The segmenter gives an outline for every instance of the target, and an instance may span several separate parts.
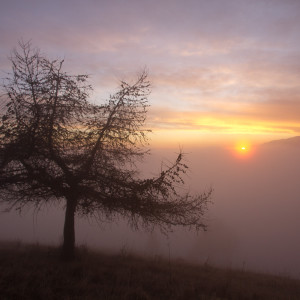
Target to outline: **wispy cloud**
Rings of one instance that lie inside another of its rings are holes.
[[[94,88],[93,101],[102,101],[113,91],[119,79],[132,78],[136,72],[146,65],[150,72],[150,78],[153,84],[153,92],[149,100],[152,105],[150,119],[151,127],[172,131],[179,129],[213,132],[284,132],[288,134],[299,134],[300,56],[300,2],[295,0],[249,1],[223,0],[202,1],[194,0],[184,1],[94,1],[32,1],[5,0],[2,4],[0,15],[0,69],[5,72],[8,68],[7,55],[20,38],[29,39],[51,57],[65,57],[67,71],[78,73],[87,73],[91,75]]]

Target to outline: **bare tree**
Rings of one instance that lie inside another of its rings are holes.
[[[64,240],[62,250],[64,258],[73,259],[75,246],[74,216],[103,216],[111,220],[120,215],[128,218],[130,224],[137,228],[141,226],[149,227],[157,225],[163,230],[168,230],[174,225],[180,225],[206,229],[203,219],[212,191],[194,196],[187,193],[182,194],[180,187],[183,183],[183,176],[188,167],[184,164],[180,153],[174,163],[165,168],[154,178],[140,179],[136,164],[147,152],[147,131],[143,128],[147,112],[150,84],[144,71],[133,84],[121,82],[118,91],[103,105],[91,104],[88,100],[92,88],[87,83],[88,75],[72,76],[62,70],[63,61],[47,59],[29,43],[19,42],[19,50],[14,50],[11,55],[12,71],[4,81],[5,96],[1,98],[5,105],[0,126],[1,147],[0,152],[0,200],[10,209],[15,208],[20,209],[31,204],[37,207],[56,201],[64,201],[65,207]]]

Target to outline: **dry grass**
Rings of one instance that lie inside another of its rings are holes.
[[[119,255],[110,255],[93,252],[86,248],[78,249],[78,260],[70,263],[64,263],[60,261],[59,250],[53,247],[26,245],[18,243],[0,243],[0,299],[44,299],[113,299],[118,300],[127,299],[138,300],[161,299],[250,299],[300,299],[300,281],[282,277],[215,268],[207,265],[201,266],[192,265],[182,262],[167,261],[160,258],[143,258],[123,253]]]

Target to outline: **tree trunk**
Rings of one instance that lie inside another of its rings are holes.
[[[62,251],[62,258],[65,260],[73,260],[75,255],[75,232],[74,221],[76,204],[76,200],[68,198],[66,202],[65,220],[64,227],[64,237]]]

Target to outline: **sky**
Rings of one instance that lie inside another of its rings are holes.
[[[75,74],[89,74],[94,88],[91,100],[101,103],[115,90],[120,80],[131,81],[141,69],[147,68],[152,86],[147,124],[154,132],[151,136],[153,147],[176,147],[183,145],[221,144],[232,145],[243,139],[250,144],[300,135],[300,2],[296,0],[211,0],[161,1],[126,0],[97,1],[61,0],[2,0],[0,15],[0,71],[3,76],[10,70],[9,55],[19,40],[30,41],[50,58],[65,59],[65,71]]]

